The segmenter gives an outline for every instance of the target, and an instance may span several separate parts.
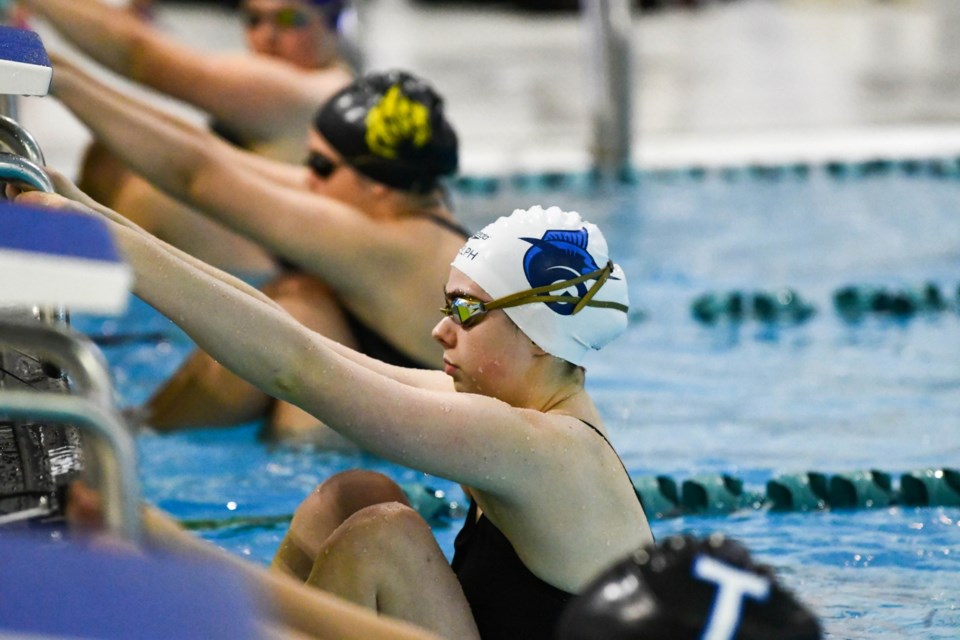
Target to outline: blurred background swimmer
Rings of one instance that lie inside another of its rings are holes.
[[[317,112],[309,139],[310,151],[307,167],[270,161],[233,147],[208,133],[115,91],[56,55],[53,92],[111,150],[160,188],[265,247],[293,267],[266,285],[263,290],[306,327],[391,364],[434,369],[440,366],[440,349],[430,336],[450,260],[467,236],[446,205],[442,180],[458,169],[458,137],[445,116],[443,100],[426,81],[404,72],[371,73],[345,87]],[[148,402],[148,422],[157,429],[238,424],[265,417],[270,436],[306,439],[326,447],[349,446],[332,432],[317,425],[316,419],[285,403],[279,403],[222,368],[217,361],[199,352]]]
[[[242,6],[247,53],[209,52],[182,43],[164,33],[156,24],[141,19],[149,5],[133,4],[129,9],[107,5],[100,0],[22,0],[22,5],[54,27],[60,36],[109,70],[129,80],[186,103],[210,115],[212,129],[232,144],[272,159],[301,164],[307,152],[307,136],[315,109],[352,80],[354,66],[339,30],[348,8],[343,0],[245,0]],[[153,188],[96,140],[84,153],[78,183],[90,196],[124,214],[159,237],[215,265],[256,281],[273,274],[277,267],[273,257],[258,244],[197,213],[193,209]]]
[[[754,562],[746,548],[736,542],[716,533],[700,540],[692,536],[673,536],[632,553],[601,573],[570,604],[560,620],[558,640],[821,640],[821,626],[815,615],[778,582],[771,568]]]

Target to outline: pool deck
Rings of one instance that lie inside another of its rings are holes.
[[[634,15],[632,27],[633,160],[640,167],[887,157],[920,157],[960,154],[960,3],[955,0],[737,0],[733,2],[708,2],[698,11],[678,9]],[[418,4],[407,0],[370,0],[364,5],[359,33],[368,68],[406,67],[432,80],[447,99],[449,112],[462,137],[462,170],[466,174],[578,169],[590,165],[591,122],[585,29],[576,13],[540,14],[487,6]],[[43,145],[50,163],[69,172],[75,166],[87,132],[49,97],[28,101],[21,118]],[[170,2],[159,15],[161,26],[204,49],[241,48],[240,24],[227,11]],[[48,47],[63,46],[40,25]]]

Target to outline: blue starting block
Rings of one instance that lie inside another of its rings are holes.
[[[65,306],[74,311],[105,315],[118,315],[124,312],[128,304],[133,278],[131,269],[122,260],[104,221],[84,214],[55,211],[0,202],[0,306]]]
[[[0,26],[0,94],[42,96],[48,94],[52,78],[52,65],[39,35],[29,30],[5,26]]]
[[[190,559],[133,554],[127,551],[89,548],[73,543],[42,541],[20,536],[4,535],[1,539],[4,557],[0,580],[0,638],[41,638],[52,640],[95,638],[106,640],[162,640],[194,638],[208,640],[253,640],[260,637],[254,618],[256,604],[250,589],[239,574],[224,567]]]

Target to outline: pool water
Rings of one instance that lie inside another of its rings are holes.
[[[605,230],[613,254],[628,274],[632,308],[629,330],[610,350],[587,361],[588,381],[631,476],[666,475],[679,481],[702,473],[732,474],[758,492],[777,474],[810,471],[832,474],[877,468],[893,475],[924,468],[960,467],[960,223],[960,182],[952,168],[891,163],[869,167],[812,167],[775,170],[744,169],[643,173],[636,184],[598,187],[581,180],[500,180],[455,191],[454,200],[463,222],[475,229],[516,207],[556,204],[581,211]],[[742,541],[823,617],[829,639],[960,638],[960,507],[891,507],[800,513],[748,510],[722,516],[699,515],[653,521],[654,534],[723,532]],[[145,497],[187,521],[217,520],[213,528],[198,527],[198,534],[257,562],[268,562],[286,527],[284,519],[228,524],[229,517],[288,515],[311,488],[335,471],[361,466],[378,469],[404,483],[418,483],[446,491],[448,500],[463,500],[457,485],[360,454],[336,454],[289,446],[269,446],[256,439],[257,425],[138,438]],[[189,340],[145,305],[135,302],[127,319],[76,318],[75,326],[99,338],[112,367],[121,404],[135,407],[179,364],[191,348]],[[692,317],[691,303],[705,292],[774,292],[788,286],[816,310],[805,322],[763,322],[751,317],[705,324]],[[833,307],[832,295],[843,286],[910,287],[934,282],[948,300],[947,309],[902,317],[873,312],[854,322],[846,321]],[[449,554],[458,522],[434,527],[442,547]]]

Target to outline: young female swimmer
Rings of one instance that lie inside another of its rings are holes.
[[[600,229],[571,212],[536,207],[497,220],[469,239],[454,260],[445,289],[447,304],[433,333],[444,349],[444,372],[398,368],[367,358],[304,328],[259,293],[220,272],[185,258],[106,210],[118,240],[136,274],[135,293],[179,323],[203,349],[265,391],[304,408],[364,448],[388,460],[462,483],[471,494],[471,510],[457,540],[453,567],[448,566],[426,523],[404,502],[399,488],[381,475],[361,470],[329,478],[300,505],[273,566],[344,598],[416,624],[448,638],[553,638],[556,621],[568,600],[605,567],[653,539],[647,521],[623,464],[606,438],[597,409],[584,387],[583,356],[613,339],[626,328],[627,288],[623,271],[610,260]],[[82,206],[54,195],[27,192],[17,198],[21,203],[76,208]],[[56,177],[59,191],[78,196],[62,178]]]

